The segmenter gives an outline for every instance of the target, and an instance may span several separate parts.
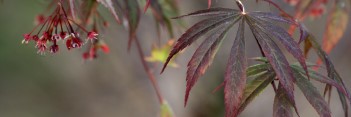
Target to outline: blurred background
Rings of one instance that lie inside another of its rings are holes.
[[[100,53],[99,58],[93,61],[84,62],[81,56],[85,49],[77,49],[68,52],[66,49],[62,48],[59,53],[53,55],[49,53],[42,55],[37,54],[33,43],[26,45],[21,44],[23,34],[30,32],[34,26],[34,17],[45,10],[47,2],[43,2],[39,0],[4,0],[0,5],[0,106],[0,117],[158,117],[160,109],[156,95],[137,55],[136,48],[132,48],[131,52],[127,52],[127,32],[115,23],[111,23],[111,27],[105,31],[102,37],[111,49],[111,53],[107,55]],[[167,68],[164,74],[159,75],[162,63],[149,63],[161,88],[161,92],[172,108],[177,117],[224,117],[223,88],[215,93],[211,93],[223,80],[223,76],[231,45],[237,28],[233,28],[227,37],[209,70],[199,81],[192,90],[187,107],[183,106],[184,102],[186,65],[194,51],[201,41],[198,41],[183,52],[175,61],[179,64],[178,68]],[[348,28],[343,38],[333,51],[330,56],[348,88],[351,88],[351,69],[350,32],[350,28]],[[272,88],[268,87],[263,93],[254,100],[239,117],[272,117],[274,94]],[[140,26],[138,33],[145,53],[149,57],[151,46],[157,39],[155,25],[153,19],[150,15],[142,15]],[[298,106],[301,117],[314,117],[318,115],[299,90],[295,91]],[[207,0],[179,0],[181,14],[207,8]],[[304,24],[321,40],[325,27],[326,17],[325,15],[317,20],[306,20]],[[247,29],[246,33],[247,41],[247,53],[249,57],[261,56],[251,32]],[[343,112],[335,89],[332,93],[331,109],[334,117],[342,117]],[[267,4],[262,2],[258,4],[253,0],[244,1],[247,6],[248,11],[258,10],[265,11],[275,11]],[[214,0],[212,5],[229,8],[237,8],[233,0]],[[196,22],[199,18],[186,18],[185,21],[188,27]],[[282,4],[282,0],[277,2],[288,11],[292,11],[292,7]],[[320,91],[324,89],[324,85],[314,82]],[[312,54],[308,60],[315,63],[316,57]],[[180,35],[185,30],[179,30],[176,37]],[[294,61],[291,56],[287,55],[292,62]],[[108,21],[114,22],[112,16]],[[163,34],[163,38],[168,37]]]

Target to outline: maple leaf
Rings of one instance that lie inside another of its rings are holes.
[[[239,112],[240,112],[261,92],[268,86],[268,84],[274,80],[275,74],[272,70],[272,66],[268,62],[267,58],[255,58],[256,62],[257,61],[265,62],[263,64],[259,64],[253,65],[248,68],[246,73],[249,77],[248,82],[247,80],[244,96],[244,100],[241,105]],[[304,70],[299,64],[292,64],[290,66],[296,79],[296,82],[294,82],[301,90],[304,95],[309,102],[315,109],[321,117],[330,117],[330,110],[327,103],[313,85],[307,78],[306,72]],[[275,101],[274,112],[276,116],[291,116],[291,109],[287,108],[292,108],[291,101],[287,100],[286,93],[282,94],[279,90],[279,87],[277,92]],[[310,78],[317,81],[321,82],[334,87],[340,92],[344,95],[349,95],[345,87],[344,87],[336,81],[327,77],[316,72],[311,69],[308,69],[310,74]]]
[[[239,10],[224,8],[213,8],[197,11],[183,16],[175,17],[180,18],[191,16],[208,16],[210,17],[197,23],[187,30],[178,40],[171,51],[163,67],[162,72],[163,72],[170,60],[178,53],[201,37],[208,33],[209,34],[199,47],[198,47],[188,64],[187,76],[186,78],[187,82],[185,98],[185,105],[186,105],[190,92],[200,76],[204,74],[209,66],[212,62],[216,53],[228,30],[232,28],[232,26],[240,21],[237,36],[234,41],[228,62],[228,65],[226,71],[224,83],[225,92],[226,117],[237,116],[239,113],[240,105],[243,97],[246,78],[245,70],[246,70],[245,44],[244,31],[245,23],[248,24],[256,40],[260,46],[263,56],[267,57],[268,63],[272,65],[272,68],[278,78],[282,88],[284,89],[287,98],[294,108],[296,109],[293,92],[295,79],[289,64],[281,50],[273,40],[279,41],[300,63],[307,75],[308,73],[303,53],[298,44],[286,31],[274,22],[283,22],[299,26],[298,23],[291,19],[287,19],[275,14],[263,12],[250,12],[246,13],[242,5]]]

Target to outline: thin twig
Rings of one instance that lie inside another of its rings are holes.
[[[148,78],[151,82],[154,89],[157,95],[158,99],[161,105],[164,101],[163,98],[161,94],[160,89],[157,82],[155,77],[152,73],[152,72],[147,64],[147,63],[144,58],[145,58],[145,56],[143,52],[139,41],[137,37],[135,37],[135,40],[134,40],[136,44],[138,53],[139,53],[140,59],[142,63],[144,69],[148,76]]]

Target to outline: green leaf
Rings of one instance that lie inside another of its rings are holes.
[[[255,99],[272,81],[274,81],[275,74],[274,73],[270,73],[266,72],[262,74],[260,74],[252,78],[248,78],[248,80],[245,87],[244,94],[242,100],[242,102],[239,109],[239,113],[241,113],[251,101]],[[260,65],[259,63],[258,65]]]
[[[257,65],[253,65],[249,67],[248,68],[246,71],[246,73],[248,77],[250,76],[254,76],[261,73],[266,71],[270,69],[272,67],[268,64],[255,64]]]

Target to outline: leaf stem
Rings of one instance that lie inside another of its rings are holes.
[[[139,53],[140,59],[142,63],[144,69],[148,76],[148,78],[151,82],[154,89],[156,93],[160,104],[163,104],[164,101],[160,91],[160,89],[155,77],[152,73],[152,72],[147,64],[147,63],[144,58],[145,58],[145,56],[143,52],[139,41],[137,37],[135,35],[135,39],[134,40],[136,44],[138,53]]]
[[[246,14],[244,5],[242,4],[241,0],[236,0],[236,3],[240,10],[241,10],[242,14]]]

